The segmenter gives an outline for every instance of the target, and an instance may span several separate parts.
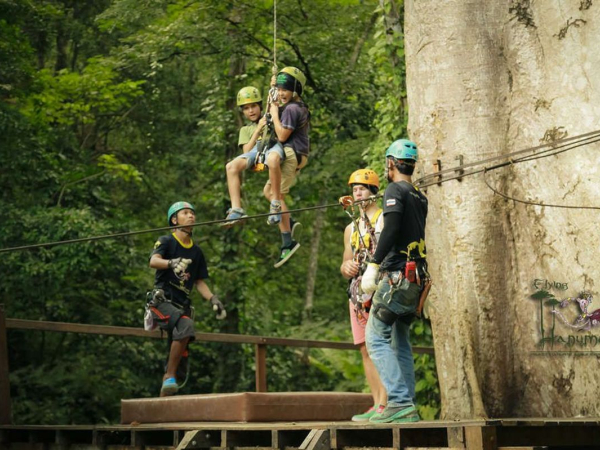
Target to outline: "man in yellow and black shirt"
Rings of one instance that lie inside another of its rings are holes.
[[[170,227],[180,226],[169,235],[161,236],[156,242],[150,257],[150,267],[156,270],[154,289],[149,304],[153,318],[160,328],[168,332],[169,354],[160,395],[165,396],[175,394],[179,388],[176,380],[185,377],[185,370],[178,370],[180,363],[187,364],[188,344],[195,339],[195,332],[190,295],[194,286],[202,297],[211,303],[219,319],[225,318],[226,312],[218,297],[212,293],[205,281],[208,277],[207,265],[202,250],[192,240],[192,226],[195,222],[195,209],[190,203],[181,201],[175,203],[169,208],[167,216]]]

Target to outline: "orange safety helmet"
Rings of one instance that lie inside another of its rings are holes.
[[[374,171],[370,169],[359,169],[351,174],[350,179],[349,177],[348,185],[351,186],[355,184],[367,185],[373,194],[377,194],[380,184],[378,175]]]

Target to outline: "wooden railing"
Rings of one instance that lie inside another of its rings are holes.
[[[160,338],[161,334],[158,329],[151,332],[146,331],[142,328],[55,322],[15,319],[5,318],[4,305],[0,305],[0,424],[10,424],[11,411],[8,356],[7,330],[30,330],[56,332],[116,336],[127,336],[151,338]],[[232,334],[196,332],[195,337],[197,341],[236,344],[253,344],[255,348],[255,376],[256,392],[267,392],[267,376],[266,353],[268,345],[309,348],[325,348],[343,350],[358,350],[357,346],[349,342],[343,342],[296,339]],[[413,346],[413,353],[422,353],[434,354],[434,349],[430,347]]]

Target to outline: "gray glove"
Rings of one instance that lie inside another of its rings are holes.
[[[227,314],[225,309],[222,303],[219,299],[217,295],[216,294],[211,297],[210,302],[213,307],[213,310],[217,313],[215,317],[219,320],[221,320],[225,319]]]
[[[177,258],[168,260],[168,267],[173,270],[173,271],[178,278],[182,278],[187,268],[192,261],[191,259]]]

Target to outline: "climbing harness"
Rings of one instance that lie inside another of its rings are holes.
[[[257,153],[254,164],[251,169],[253,172],[261,172],[268,168],[265,162],[266,154],[267,150],[276,144],[275,132],[270,111],[271,104],[278,101],[278,92],[276,87],[271,87],[269,91],[265,115],[267,122],[263,130],[261,139],[257,145]],[[275,64],[273,67],[273,73],[277,70]]]
[[[147,292],[146,297],[147,300],[145,308],[144,321],[144,329],[147,331],[152,331],[158,327],[158,323],[154,318],[152,312],[152,308],[156,308],[162,303],[166,302],[170,303],[177,308],[178,313],[172,314],[168,319],[168,325],[170,329],[173,329],[178,321],[184,313],[183,307],[167,298],[163,289],[156,288]],[[181,359],[180,364],[177,369],[177,379],[185,378],[183,383],[176,386],[178,390],[184,387],[188,381],[190,373],[190,363],[187,348],[184,355]],[[189,317],[193,322],[195,315],[195,308],[189,305],[190,313]],[[171,340],[169,336],[167,345],[170,352]],[[179,370],[183,364],[185,370]],[[163,329],[161,329],[161,336],[162,338]]]
[[[339,201],[347,215],[351,218],[355,231],[358,237],[358,244],[353,256],[353,261],[359,265],[359,274],[350,280],[348,290],[348,295],[350,300],[354,307],[358,323],[364,328],[366,325],[366,318],[364,314],[370,309],[374,293],[366,298],[361,288],[362,276],[366,268],[367,263],[372,257],[375,251],[377,244],[376,232],[366,212],[363,202],[355,202],[351,196],[342,196]],[[357,204],[359,209],[359,218],[362,213],[362,218],[366,228],[366,233],[363,237],[359,224],[354,214],[354,205]],[[373,201],[374,197],[369,197],[368,202]],[[379,214],[375,217],[375,221],[379,218]]]

